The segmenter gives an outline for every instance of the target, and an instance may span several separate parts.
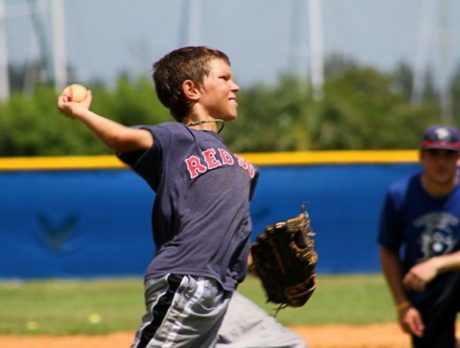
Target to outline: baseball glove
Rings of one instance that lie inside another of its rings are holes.
[[[310,218],[308,213],[305,211],[297,216],[286,221],[276,223],[265,227],[264,231],[258,235],[251,248],[252,263],[249,270],[254,273],[260,278],[267,297],[267,302],[272,302],[280,305],[280,308],[289,307],[301,307],[309,300],[315,289],[317,281],[315,269],[318,257],[314,248],[313,231],[310,225]]]

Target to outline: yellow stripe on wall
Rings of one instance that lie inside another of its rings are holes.
[[[304,165],[327,164],[349,164],[372,163],[403,163],[408,162],[410,163],[418,161],[418,150],[383,151],[319,151],[297,152],[258,153],[250,153],[242,154],[242,156],[251,162],[258,165]]]
[[[73,169],[77,170],[94,169],[116,169],[126,167],[123,163],[119,161],[117,157],[110,155],[104,155],[100,156],[73,156],[39,157],[22,157],[0,158],[0,170],[5,171],[28,170],[66,170]]]
[[[332,164],[395,163],[412,163],[418,161],[418,150],[412,150],[378,151],[314,151],[292,152],[252,153],[244,153],[239,155],[258,166],[309,165]],[[22,157],[0,158],[0,171],[52,170],[76,170],[99,169],[118,169],[127,167],[115,156],[111,155],[100,155],[98,156],[67,156],[45,157]]]

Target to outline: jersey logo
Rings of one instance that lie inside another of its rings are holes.
[[[216,149],[210,148],[201,152],[201,156],[191,155],[184,160],[187,169],[191,179],[193,179],[206,172],[213,169],[224,166],[230,166],[236,164],[243,169],[247,171],[251,178],[253,178],[255,174],[254,166],[246,160],[239,156],[233,155],[226,150],[221,148]]]
[[[420,261],[427,259],[433,256],[445,254],[452,252],[457,242],[457,238],[455,232],[459,224],[459,219],[455,216],[447,213],[437,212],[433,212],[422,216],[413,222],[415,226],[422,229],[419,239],[422,255],[422,259]]]

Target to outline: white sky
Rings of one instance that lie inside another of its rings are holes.
[[[422,59],[439,72],[444,65],[442,58],[447,56],[450,66],[459,66],[460,0],[318,0],[322,5],[322,24],[324,53],[338,52],[382,70],[392,70],[402,59],[414,66],[417,58]],[[111,83],[122,70],[134,74],[150,74],[151,63],[169,51],[182,45],[179,39],[184,28],[184,19],[182,15],[184,0],[64,0],[65,10],[65,33],[68,62],[76,68],[81,82],[97,78]],[[280,73],[293,69],[306,74],[309,62],[308,35],[308,0],[195,0],[201,9],[199,23],[195,28],[196,36],[190,44],[206,44],[220,49],[229,54],[237,81],[244,86],[258,82],[274,82]],[[25,15],[27,0],[3,0],[7,11],[6,23],[8,56],[11,62],[23,63],[39,56],[39,49],[29,16]],[[446,30],[442,32],[441,17],[441,6],[444,2],[447,7]],[[292,6],[297,6],[295,12],[299,20],[294,40],[290,31],[294,28]],[[39,0],[44,9],[44,18],[49,23],[48,0]],[[423,31],[424,45],[418,46],[421,30]],[[296,60],[291,60],[296,49],[298,66],[292,66]],[[449,43],[443,56],[443,43]],[[417,54],[420,47],[424,49],[424,55]]]

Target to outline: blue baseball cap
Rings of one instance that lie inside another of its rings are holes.
[[[457,128],[452,126],[442,125],[435,125],[427,128],[424,133],[421,144],[421,150],[430,149],[442,149],[456,151],[460,151],[460,134]]]

